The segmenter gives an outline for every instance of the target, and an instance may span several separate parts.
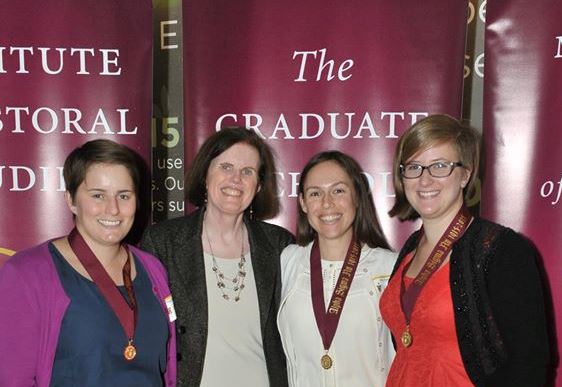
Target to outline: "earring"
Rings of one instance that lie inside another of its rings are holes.
[[[252,221],[253,219],[253,204],[252,205],[251,203],[249,212],[250,218]]]
[[[207,191],[205,191],[204,198],[204,205],[207,205],[208,200],[207,195]]]

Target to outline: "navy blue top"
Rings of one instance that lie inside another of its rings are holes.
[[[138,259],[134,257],[137,275],[132,282],[138,307],[137,322],[134,337],[134,344],[137,350],[137,356],[131,361],[124,360],[123,351],[128,341],[125,333],[117,317],[105,300],[95,284],[78,273],[62,256],[51,242],[49,248],[63,287],[70,300],[70,304],[63,317],[56,350],[50,387],[103,387],[108,386],[131,387],[164,387],[163,376],[166,369],[168,330],[167,317],[152,290],[152,285],[147,273]],[[126,291],[123,285],[118,289],[125,295]]]

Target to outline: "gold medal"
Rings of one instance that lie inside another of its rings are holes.
[[[132,339],[125,348],[123,353],[124,357],[127,361],[131,361],[135,358],[137,353],[136,349],[132,343]]]
[[[333,363],[332,358],[326,353],[321,357],[321,361],[320,362],[322,367],[326,370],[330,369],[332,367]]]
[[[405,331],[402,333],[401,337],[401,341],[404,347],[409,348],[407,347],[411,346],[413,338],[410,332],[408,326]]]

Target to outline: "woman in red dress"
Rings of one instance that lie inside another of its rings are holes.
[[[549,354],[543,295],[536,261],[537,252],[528,241],[510,229],[485,220],[472,217],[464,203],[464,195],[471,194],[479,164],[479,136],[474,130],[464,127],[454,118],[442,114],[425,118],[414,125],[400,138],[394,160],[394,183],[397,201],[389,214],[403,220],[422,219],[422,228],[408,239],[401,251],[388,287],[381,299],[381,312],[395,339],[397,351],[387,382],[386,387],[451,386],[538,387],[544,385]]]

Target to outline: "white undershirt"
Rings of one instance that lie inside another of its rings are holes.
[[[254,275],[249,252],[245,256],[246,260],[245,267],[246,274],[245,281],[245,288],[241,291],[239,302],[233,302],[233,290],[224,290],[231,296],[229,300],[225,300],[217,284],[216,276],[212,269],[212,255],[204,253],[209,316],[207,344],[202,377],[201,387],[245,386],[252,387],[265,387],[269,386],[261,333],[258,301]],[[223,259],[215,257],[219,268],[227,277],[233,278],[238,270],[239,259]],[[225,278],[224,282],[229,283]]]
[[[327,310],[331,297],[336,286],[339,275],[343,266],[343,261],[332,261],[321,259],[322,272],[323,286],[324,304],[326,309]]]

